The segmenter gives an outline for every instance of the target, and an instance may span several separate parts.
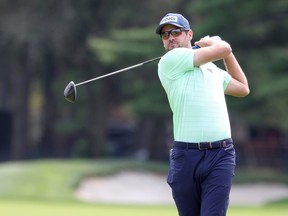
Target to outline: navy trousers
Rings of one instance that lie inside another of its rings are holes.
[[[227,144],[227,147],[214,149],[205,150],[191,149],[180,147],[172,147],[170,154],[170,165],[167,182],[172,189],[172,194],[180,216],[225,216],[228,208],[230,191],[234,175],[235,165],[235,150],[232,142]]]

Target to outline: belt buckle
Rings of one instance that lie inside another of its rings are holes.
[[[201,146],[201,142],[197,143],[198,146],[198,150],[208,150],[208,147],[207,147],[202,148]]]

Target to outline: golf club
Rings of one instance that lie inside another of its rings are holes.
[[[74,103],[76,100],[77,95],[77,91],[76,87],[87,83],[101,79],[112,75],[126,71],[134,68],[139,67],[152,62],[160,59],[162,56],[155,58],[132,66],[109,73],[98,77],[81,82],[76,84],[72,81],[68,84],[64,90],[64,96],[66,100],[72,103]]]
[[[134,68],[139,67],[144,65],[155,61],[160,59],[162,56],[149,60],[145,61],[146,62],[139,63],[135,65],[122,69],[106,74],[101,76],[84,81],[76,84],[72,81],[69,82],[69,83],[64,90],[64,96],[66,100],[72,103],[73,103],[76,101],[77,95],[77,91],[76,87],[87,83],[101,79],[112,75],[126,71]],[[197,49],[201,47],[197,46],[198,45],[192,47],[193,49]]]

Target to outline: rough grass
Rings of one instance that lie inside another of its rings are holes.
[[[280,183],[288,185],[288,174],[286,171],[282,170],[271,169],[259,168],[245,168],[247,169],[241,168],[237,168],[235,177],[234,182],[236,184],[255,183],[259,182],[274,183]]]
[[[0,198],[13,198],[55,200],[74,200],[73,194],[75,189],[82,179],[91,176],[100,176],[112,174],[122,170],[148,170],[152,172],[167,172],[167,164],[161,163],[145,162],[125,160],[47,160],[24,161],[9,163],[4,163],[0,164]]]

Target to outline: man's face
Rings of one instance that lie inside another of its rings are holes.
[[[162,28],[161,33],[161,34],[165,32],[166,32],[166,37],[163,37],[162,35],[162,39],[164,47],[167,52],[175,48],[183,47],[186,48],[192,48],[191,46],[191,42],[193,35],[192,31],[190,30],[181,31],[179,30],[180,28],[173,25],[166,25]],[[174,30],[176,30],[176,29],[179,31],[174,33],[174,37],[172,32],[169,31]],[[168,32],[168,36],[167,34]]]

